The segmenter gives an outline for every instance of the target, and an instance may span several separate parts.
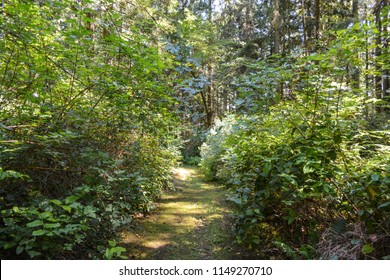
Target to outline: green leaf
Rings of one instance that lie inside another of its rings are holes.
[[[303,171],[305,175],[306,174],[314,172],[315,170],[314,168],[310,167],[309,163],[308,163],[303,167]]]
[[[48,231],[41,229],[37,230],[36,230],[32,232],[32,235],[35,236],[42,236],[43,235]]]
[[[41,255],[41,253],[33,250],[29,251],[28,252],[28,253],[31,258],[33,258],[37,256]]]
[[[22,246],[18,246],[16,250],[16,254],[18,255],[22,253],[24,251],[24,247]]]
[[[69,205],[70,208],[75,208],[76,209],[80,207],[82,205],[80,203],[76,202]]]
[[[387,202],[386,202],[382,204],[377,208],[379,209],[385,208],[389,206],[390,206],[390,201],[389,201]]]
[[[120,246],[111,249],[114,249],[112,251],[115,253],[121,253],[126,251],[127,250],[123,247],[119,247]]]
[[[58,205],[58,206],[62,204],[60,200],[54,199],[52,200],[50,200],[50,202],[56,205]]]
[[[374,248],[369,244],[367,244],[362,247],[362,252],[365,254],[369,254],[373,252],[374,250]]]
[[[330,185],[326,184],[324,186],[324,191],[327,193],[329,193],[329,186]]]
[[[248,209],[247,211],[246,209],[246,215],[249,216],[253,216],[254,212],[252,209]]]
[[[267,175],[268,175],[269,172],[272,168],[272,163],[270,162],[265,162],[263,168],[263,173]]]
[[[307,57],[311,60],[317,61],[321,61],[324,60],[324,55],[316,53],[310,55]]]
[[[72,209],[72,208],[66,205],[62,205],[62,208],[66,211],[70,213]]]
[[[6,243],[3,248],[6,250],[11,248],[15,246],[17,244],[14,242],[9,242],[11,243]]]
[[[243,104],[245,101],[244,99],[236,99],[235,102],[237,106],[238,104],[238,106]]]
[[[294,221],[296,218],[297,217],[289,217],[288,221],[288,225],[291,225]]]
[[[61,226],[61,224],[59,223],[47,223],[43,226],[46,228],[57,228]]]
[[[65,199],[65,203],[67,204],[71,204],[75,202],[80,198],[77,196],[71,195],[73,196],[70,196]]]
[[[372,174],[371,176],[371,180],[374,181],[374,182],[379,180],[380,178],[380,174],[374,173],[376,174]]]
[[[44,219],[46,219],[52,216],[52,213],[50,212],[44,212],[39,214],[39,218]]]
[[[230,197],[227,199],[239,205],[242,205],[243,201],[242,203],[242,199],[239,198],[234,196],[235,197]]]
[[[33,227],[42,226],[43,224],[44,223],[40,220],[36,220],[27,224],[27,227]]]

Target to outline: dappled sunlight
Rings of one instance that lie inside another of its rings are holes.
[[[206,183],[202,177],[197,174],[196,169],[184,168],[176,168],[174,172],[176,191],[167,191],[157,206],[156,212],[145,218],[137,219],[137,224],[133,230],[122,233],[123,243],[121,245],[127,247],[133,258],[142,259],[204,259],[217,258],[227,253],[220,249],[228,246],[221,244],[227,240],[226,232],[223,231],[224,217],[228,210],[221,203],[225,194],[223,189],[220,185]]]
[[[185,181],[190,177],[193,175],[194,175],[195,171],[192,169],[180,167],[176,168],[174,168],[173,173],[175,177],[176,178]]]
[[[162,240],[156,239],[156,240],[145,242],[142,244],[146,247],[154,249],[160,248],[165,246],[169,244],[170,244],[170,242],[166,240]]]
[[[192,211],[197,210],[200,208],[202,208],[197,204],[191,204],[183,202],[178,202],[176,203],[169,203],[164,205],[159,208],[164,209],[171,209],[179,211],[177,212],[187,211],[191,211],[192,214]]]
[[[224,216],[220,214],[214,214],[212,215],[208,215],[207,218],[209,220],[220,219]]]

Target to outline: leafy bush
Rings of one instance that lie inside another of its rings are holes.
[[[217,121],[214,127],[212,128],[207,136],[207,142],[203,143],[200,149],[201,159],[201,168],[206,177],[211,180],[216,179],[218,167],[222,162],[222,156],[226,151],[225,147],[228,136],[232,134],[233,127],[237,124],[235,119],[233,115],[227,117],[222,121]]]
[[[0,88],[0,193],[1,229],[0,240],[2,248],[0,255],[9,258],[119,258],[123,250],[115,244],[120,227],[131,222],[133,214],[146,213],[151,210],[162,189],[170,187],[172,168],[180,155],[173,136],[178,123],[172,109],[174,102],[171,96],[173,85],[167,81],[166,70],[170,70],[172,54],[162,51],[159,41],[146,30],[140,31],[133,21],[123,18],[124,13],[107,1],[78,4],[73,1],[53,1],[45,4],[38,1],[21,2],[12,0],[2,7],[2,12],[5,16],[2,22],[0,49],[5,62],[0,65],[3,79]],[[137,16],[138,10],[131,9],[126,17],[131,13]],[[117,30],[126,30],[126,35],[122,34]],[[100,14],[99,9],[108,11]]]
[[[326,239],[333,245],[341,242],[331,242],[336,235],[329,234],[333,228],[343,222],[346,226],[339,228],[339,235],[360,246],[354,254],[354,258],[382,258],[390,254],[390,249],[387,243],[389,239],[390,204],[389,171],[390,146],[388,126],[389,115],[382,115],[382,121],[373,123],[368,112],[372,109],[366,100],[345,84],[345,70],[353,61],[353,53],[339,51],[340,41],[336,41],[329,50],[304,57],[291,56],[281,60],[282,66],[276,67],[274,62],[269,64],[262,62],[252,65],[252,74],[243,76],[241,83],[238,78],[235,85],[248,103],[254,98],[252,106],[239,107],[247,116],[229,116],[214,126],[202,147],[202,168],[208,178],[223,181],[232,191],[231,200],[237,207],[237,240],[256,250],[277,253],[289,258],[304,258],[323,257],[348,258],[351,254],[342,255],[343,250],[348,251],[348,246],[330,254],[321,250],[331,247],[320,241]],[[269,85],[281,84],[289,86],[281,91],[272,91],[271,98],[260,96],[269,89]],[[360,224],[361,234],[348,234]]]
[[[197,166],[199,165],[201,161],[201,157],[197,156],[193,156],[195,157],[189,157],[184,159],[183,162],[185,164],[192,166]]]
[[[98,224],[97,215],[97,208],[78,202],[91,191],[88,187],[83,187],[76,190],[74,194],[62,200],[40,197],[39,200],[33,199],[32,204],[25,207],[19,207],[15,206],[9,209],[0,210],[3,217],[3,226],[0,232],[1,241],[0,246],[7,250],[14,249],[19,257],[24,258],[28,257],[33,258],[42,257],[51,259],[56,258],[66,258],[73,254],[75,251],[80,252],[80,247],[86,248],[84,243],[91,230],[93,223]]]
[[[0,235],[1,245],[5,250],[5,257],[24,258],[91,258],[118,257],[121,250],[114,246],[108,252],[104,249],[109,239],[115,238],[118,228],[123,225],[131,223],[133,214],[140,213],[147,214],[153,207],[153,203],[160,195],[162,189],[170,187],[171,177],[171,169],[177,158],[171,149],[162,149],[152,137],[128,140],[123,148],[117,145],[116,149],[122,149],[121,156],[113,157],[115,153],[111,150],[112,155],[100,149],[98,144],[87,143],[81,137],[69,132],[34,138],[34,143],[13,144],[1,155],[1,161],[5,169],[1,169],[0,189],[1,193],[1,209],[3,226]],[[18,171],[9,171],[11,167]]]
[[[1,161],[5,169],[1,169],[0,189],[1,193],[1,210],[3,218],[3,226],[1,232],[1,246],[8,251],[6,255],[18,254],[14,257],[49,258],[90,258],[99,257],[97,248],[105,244],[107,239],[114,236],[118,227],[131,221],[131,215],[139,212],[146,213],[152,208],[153,202],[159,195],[162,188],[168,187],[171,166],[176,158],[167,151],[163,152],[155,145],[154,151],[147,151],[148,143],[135,154],[135,148],[128,147],[133,156],[138,154],[138,163],[132,158],[132,164],[126,161],[126,156],[114,160],[109,154],[98,149],[98,147],[93,148],[77,135],[67,132],[35,137],[33,143],[8,144],[8,148],[3,150]],[[148,158],[139,156],[143,153],[153,155]],[[19,171],[11,171],[7,169],[12,168]]]
[[[376,234],[383,238],[386,233],[382,228],[387,228],[389,220],[389,184],[388,171],[389,145],[380,144],[367,155],[362,156],[368,145],[357,144],[357,127],[351,124],[342,131],[337,126],[333,126],[327,118],[318,117],[316,126],[306,127],[300,125],[300,133],[295,126],[298,117],[302,114],[290,105],[278,105],[266,116],[251,119],[238,118],[233,121],[231,116],[225,121],[226,127],[217,126],[210,134],[207,141],[202,148],[202,166],[209,178],[215,178],[224,182],[233,192],[230,200],[236,205],[238,238],[253,248],[257,248],[258,244],[285,244],[285,247],[276,246],[281,250],[287,246],[291,246],[300,258],[304,258],[302,246],[315,246],[323,232],[339,219],[344,219],[349,223],[363,222],[367,234]],[[376,243],[377,258],[388,252],[382,240]],[[382,143],[387,137],[380,136]],[[290,111],[288,118],[283,114]]]

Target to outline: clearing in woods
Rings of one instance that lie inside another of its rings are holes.
[[[174,179],[175,191],[166,191],[153,213],[145,218],[139,218],[133,227],[122,232],[122,241],[120,245],[126,248],[129,259],[173,259],[177,260],[184,259],[241,259],[240,253],[234,246],[230,217],[231,213],[226,204],[226,191],[223,186],[205,181],[196,168],[187,168],[181,167],[174,170]]]

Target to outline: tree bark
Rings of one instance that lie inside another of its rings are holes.
[[[306,48],[307,46],[307,33],[306,28],[307,30],[306,12],[305,10],[306,4],[306,0],[302,0],[302,4],[301,2],[302,8],[302,14],[303,34],[303,48]]]
[[[386,69],[385,69],[383,73],[382,92],[382,97],[389,102],[390,93],[389,68],[389,63],[388,59],[386,59],[387,56],[388,58],[389,48],[389,32],[390,24],[389,26],[390,18],[390,13],[386,14],[388,15],[384,15],[387,17],[384,21],[384,25],[382,26],[382,30],[383,38],[385,38],[383,44],[383,52],[384,56],[386,60],[384,64]],[[390,4],[390,0],[384,0],[382,4],[384,8]]]
[[[315,0],[315,35],[316,41],[318,41],[320,37],[320,10],[321,12],[320,5],[320,0]]]
[[[274,0],[274,16],[273,20],[274,32],[274,50],[275,54],[281,53],[280,52],[280,24],[281,18],[279,10],[279,0]]]
[[[354,66],[352,69],[353,72],[351,76],[351,83],[352,89],[356,90],[357,92],[360,88],[360,71],[359,66]],[[358,5],[358,0],[353,0],[352,7],[352,13],[353,21],[355,22],[359,22]],[[358,57],[359,56],[359,52],[355,55]]]
[[[248,0],[246,1],[245,10],[245,21],[244,32],[244,36],[245,40],[248,40],[251,34],[252,30],[252,0]]]
[[[382,52],[381,50],[382,46],[381,47],[382,41],[382,27],[381,12],[382,2],[381,0],[377,0],[375,4],[374,10],[376,26],[378,31],[376,38],[375,56],[377,59],[381,56]],[[381,71],[382,71],[381,67],[377,62],[376,65],[376,69],[377,73],[375,76],[375,96],[378,98],[383,98],[382,93],[382,86]]]
[[[306,29],[307,47],[309,50],[311,46],[310,42],[312,38],[313,28],[313,24],[311,16],[311,0],[307,0],[305,1],[306,5]]]

